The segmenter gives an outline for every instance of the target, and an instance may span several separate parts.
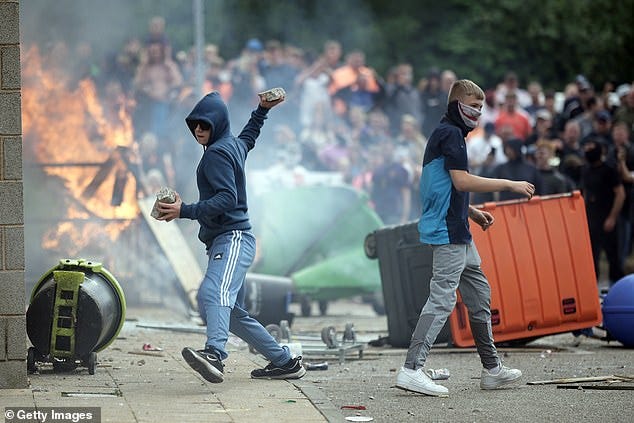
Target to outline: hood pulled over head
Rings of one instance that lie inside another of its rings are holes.
[[[190,114],[186,117],[185,122],[195,138],[195,130],[198,121],[203,121],[211,124],[211,132],[210,139],[207,146],[213,143],[219,139],[231,134],[227,107],[220,95],[217,91],[213,91],[201,99],[194,107]]]

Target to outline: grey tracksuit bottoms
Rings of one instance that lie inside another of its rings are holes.
[[[495,367],[500,363],[493,339],[491,325],[490,300],[490,287],[487,280],[480,267],[481,261],[473,240],[470,244],[448,244],[432,246],[433,255],[432,276],[430,281],[429,296],[422,310],[416,327],[413,333],[405,364],[406,368],[416,369],[423,367],[431,347],[454,307],[457,299],[456,289],[459,289],[463,300],[468,309],[469,318],[472,334],[483,365],[487,370]]]

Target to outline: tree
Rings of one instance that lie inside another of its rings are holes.
[[[338,39],[347,51],[356,48],[365,51],[369,64],[383,74],[397,62],[408,61],[414,65],[418,77],[423,76],[431,66],[453,69],[459,75],[476,80],[484,86],[493,86],[512,68],[524,83],[536,78],[546,87],[560,89],[581,72],[597,85],[607,80],[631,83],[634,58],[631,49],[634,42],[634,0],[481,0],[477,2],[466,0],[448,0],[441,2],[426,0],[275,0],[205,1],[206,40],[219,45],[221,54],[226,58],[236,57],[249,38],[275,39],[301,47],[305,50],[320,52],[326,39]],[[190,1],[154,0],[110,0],[105,7],[99,0],[61,0],[50,2],[34,1],[20,3],[24,37],[42,43],[58,38],[76,41],[83,39],[93,41],[103,49],[117,48],[125,37],[143,35],[149,18],[157,13],[167,18],[167,30],[175,50],[188,49],[193,43],[192,9]]]

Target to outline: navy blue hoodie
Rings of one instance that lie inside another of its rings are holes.
[[[195,138],[196,121],[205,121],[211,125],[211,135],[197,169],[197,184],[199,192],[199,202],[190,204],[182,204],[180,217],[199,221],[200,227],[198,238],[209,248],[217,235],[233,230],[251,230],[248,213],[245,179],[245,162],[248,153],[254,146],[269,109],[260,106],[252,112],[251,117],[238,137],[232,136],[228,115],[228,110],[218,92],[213,91],[199,101],[185,120]]]

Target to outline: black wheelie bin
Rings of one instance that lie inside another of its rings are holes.
[[[381,228],[372,232],[367,235],[364,244],[366,254],[369,258],[378,259],[389,334],[388,343],[394,347],[405,348],[409,346],[411,337],[417,323],[422,308],[426,301],[429,294],[429,284],[432,274],[432,251],[430,247],[420,243],[417,222],[411,222],[406,224]],[[436,339],[436,343],[452,343],[449,319]]]

